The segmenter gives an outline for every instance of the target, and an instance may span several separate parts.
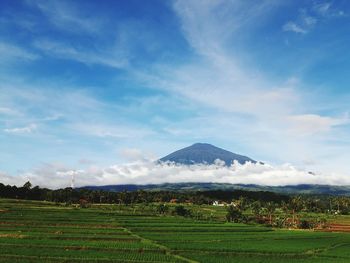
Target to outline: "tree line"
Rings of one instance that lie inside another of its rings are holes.
[[[226,191],[222,190],[208,191],[143,191],[145,190],[116,192],[101,190],[94,190],[82,188],[73,189],[69,187],[61,189],[53,190],[36,186],[34,188],[30,182],[27,182],[21,187],[6,185],[0,183],[0,197],[5,198],[36,200],[59,202],[79,203],[82,199],[90,203],[132,204],[143,203],[161,202],[186,203],[190,203],[199,205],[206,204],[211,204],[217,200],[228,203],[232,200],[242,196],[250,200],[270,201],[278,203],[284,201],[288,201],[289,197],[285,195],[268,192],[257,192],[240,190]]]
[[[196,191],[143,191],[145,190],[115,192],[100,190],[94,190],[81,188],[77,189],[68,188],[53,190],[45,188],[41,188],[37,186],[33,187],[31,183],[27,182],[21,187],[6,185],[0,183],[0,197],[7,198],[49,201],[60,203],[73,204],[78,204],[82,207],[86,207],[90,204],[97,204],[104,203],[125,205],[142,204],[146,204],[152,206],[153,211],[161,215],[169,214],[196,218],[199,219],[209,219],[212,217],[205,217],[196,210],[191,208],[190,204],[203,205],[210,205],[214,203],[224,205],[226,210],[226,220],[230,222],[255,223],[270,225],[276,227],[301,228],[313,228],[325,226],[325,219],[319,216],[319,214],[333,214],[346,215],[350,214],[350,197],[344,196],[318,195],[287,195],[264,191],[226,190]],[[302,218],[301,213],[313,214],[317,216],[310,220],[310,217],[306,220]],[[176,203],[177,205],[171,207],[168,203]]]

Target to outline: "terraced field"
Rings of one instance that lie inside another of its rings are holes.
[[[350,262],[350,233],[329,233],[306,231],[275,230],[265,227],[249,225],[227,223],[198,221],[181,217],[159,216],[133,209],[113,206],[104,206],[82,209],[78,208],[57,206],[51,203],[26,201],[6,200],[0,200],[0,262],[178,262],[309,262]]]
[[[179,257],[171,255],[169,251],[150,241],[142,239],[125,228],[117,221],[118,217],[112,212],[100,209],[79,209],[53,206],[53,204],[40,202],[1,200],[0,205],[0,262],[62,262],[66,261],[75,262],[186,262]]]

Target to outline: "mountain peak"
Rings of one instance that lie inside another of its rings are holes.
[[[207,143],[194,143],[194,144],[189,147],[191,147],[196,146],[194,147],[200,146],[198,147],[203,147],[207,146],[216,147],[214,145]]]
[[[196,143],[192,145],[174,152],[160,159],[161,162],[169,161],[181,164],[189,165],[192,164],[201,164],[199,163],[208,164],[214,164],[217,159],[224,161],[226,166],[230,166],[235,160],[242,164],[248,162],[257,163],[254,160],[246,156],[244,156],[228,151],[207,143]]]

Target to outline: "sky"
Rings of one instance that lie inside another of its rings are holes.
[[[47,0],[1,0],[0,8],[0,182],[19,185],[28,179],[39,185],[55,188],[69,186],[71,174],[75,174],[78,185],[194,181],[208,181],[278,185],[304,183],[350,184],[350,113],[350,55],[348,48],[350,37],[350,2],[345,0],[330,1],[322,0],[303,1],[299,0],[228,0],[224,1],[194,0],[163,1],[159,0],[140,1]],[[152,161],[195,142],[205,142],[266,163],[264,167],[259,164],[227,168],[223,167],[186,167],[156,165]]]

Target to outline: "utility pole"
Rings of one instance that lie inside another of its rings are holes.
[[[75,172],[74,170],[71,174],[71,188],[74,189],[75,185]]]

